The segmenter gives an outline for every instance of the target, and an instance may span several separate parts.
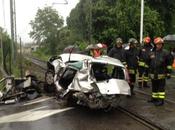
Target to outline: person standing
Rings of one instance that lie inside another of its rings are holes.
[[[162,106],[164,103],[165,95],[165,91],[166,77],[167,79],[171,78],[171,76],[172,66],[171,66],[173,61],[172,56],[169,52],[163,49],[163,47],[164,43],[162,38],[160,37],[158,37],[154,39],[155,48],[154,49],[151,53],[150,51],[149,60],[149,68],[152,85],[152,98],[147,102],[151,102],[153,103],[157,106]]]
[[[148,36],[144,38],[143,41],[144,44],[143,47],[141,47],[139,54],[138,70],[139,74],[138,80],[138,84],[139,88],[145,87],[146,88],[150,87],[147,85],[147,83],[149,78],[148,77],[148,65],[149,55],[148,55],[153,47],[152,48],[151,41],[150,36],[149,38]]]
[[[107,48],[106,44],[100,43],[96,44],[91,44],[86,47],[86,48],[88,54],[89,55],[95,58],[100,56],[105,54],[102,54],[105,52],[103,51],[107,49]]]
[[[131,95],[135,95],[134,90],[134,86],[136,79],[136,74],[138,66],[138,56],[139,52],[137,48],[138,44],[138,41],[136,39],[132,38],[130,38],[129,41],[129,50],[126,50],[125,55],[126,63],[130,79],[130,83],[129,83],[131,90]]]
[[[116,38],[114,47],[108,52],[108,56],[113,58],[118,59],[125,65],[126,64],[125,59],[125,55],[124,57],[125,51],[122,46],[123,42],[124,41],[120,38]]]

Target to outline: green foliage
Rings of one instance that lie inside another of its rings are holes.
[[[161,19],[165,22],[163,23],[167,23],[163,26],[165,26],[165,32],[166,36],[168,34],[174,33],[175,28],[174,24],[175,26],[175,16],[174,18],[175,10],[175,1],[173,0],[147,0],[146,2],[149,6],[150,7],[158,12],[159,12]]]
[[[84,41],[78,41],[74,44],[78,46],[78,47],[81,51],[85,50],[88,45],[88,43]]]
[[[38,51],[32,52],[32,54],[34,57],[38,57],[39,59],[46,60],[46,62],[51,55],[47,55],[47,49],[44,47],[40,47],[36,50]]]
[[[88,9],[92,8],[92,32],[93,38],[97,41],[108,43],[109,43],[116,37],[122,37],[126,42],[130,37],[134,37],[138,39],[139,39],[140,31],[140,0],[92,0],[91,6],[89,0],[80,0],[79,4],[76,7],[71,13],[70,16],[67,20],[68,28],[72,31],[70,32],[74,32],[79,39],[83,39],[88,40],[88,32],[90,20],[90,13]],[[150,8],[146,5],[145,4],[144,23],[144,36],[149,35],[152,37],[159,36],[157,35],[162,36],[164,33],[164,23],[161,19],[159,13],[155,10]]]
[[[49,6],[42,9],[38,9],[35,19],[30,22],[31,28],[32,26],[32,31],[30,33],[30,37],[34,39],[36,42],[41,44],[46,47],[49,54],[56,54],[56,49],[58,45],[58,33],[59,29],[63,26],[63,18],[57,14],[59,13],[54,9],[51,7]]]
[[[89,29],[89,0],[82,0],[77,4],[76,8],[71,11],[70,15],[71,16],[67,18],[67,23],[68,27],[72,32],[74,35],[75,39],[80,40],[89,40],[89,32],[90,34]]]
[[[9,66],[11,62],[10,63],[11,58],[10,60],[11,51],[9,50],[11,50],[10,45],[11,41],[9,36],[5,30],[4,32],[4,29],[0,27],[0,41],[2,37],[3,52],[3,56],[5,56],[3,58],[4,62],[3,60],[4,66],[4,70],[5,68],[6,72],[10,73]],[[2,62],[2,55],[0,57]],[[1,52],[2,54],[2,51]]]

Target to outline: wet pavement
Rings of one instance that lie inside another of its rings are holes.
[[[103,111],[99,110],[97,111],[82,107],[66,107],[58,102],[52,97],[43,96],[35,100],[27,102],[23,102],[15,104],[7,105],[0,105],[0,130],[148,130],[143,125],[137,122],[123,114],[119,111],[115,110],[107,113]],[[147,95],[146,97],[141,94],[137,93],[135,97],[129,98],[124,97],[120,104],[122,106],[130,110],[135,112],[145,118],[161,126],[166,129],[175,130],[175,104],[170,104],[166,102],[164,106],[158,107],[155,106],[151,103],[147,103],[147,99],[151,98]],[[173,79],[167,80],[166,90],[167,98],[175,101],[175,78],[171,78]],[[147,88],[145,89],[140,89],[143,91],[151,94],[151,88]]]
[[[91,110],[87,108],[83,107],[64,107],[58,103],[55,99],[47,97],[42,97],[38,99],[33,101],[11,105],[0,106],[0,130],[142,130],[150,130],[144,126],[138,122],[137,122],[131,118],[128,118],[128,116],[124,114],[119,111],[115,110],[112,111],[107,113],[101,110]]]
[[[148,103],[146,100],[150,98],[148,96],[146,97],[141,94],[138,94],[137,92],[136,96],[133,97],[128,99],[127,102],[121,102],[120,105],[126,108],[131,111],[136,113],[147,120],[152,122],[157,125],[166,130],[175,130],[175,104],[165,102],[164,106],[156,106],[152,103]]]

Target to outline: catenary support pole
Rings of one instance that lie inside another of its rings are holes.
[[[143,24],[144,10],[144,0],[141,0],[141,11],[140,24],[140,44],[142,44],[143,34]]]

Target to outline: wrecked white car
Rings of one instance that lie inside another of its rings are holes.
[[[87,55],[77,54],[63,54],[58,57],[51,58],[48,63],[48,70],[46,74],[47,90],[49,90],[49,87],[54,87],[57,92],[59,97],[68,99],[69,98],[73,99],[78,104],[82,105],[87,106],[94,109],[107,108],[114,108],[118,105],[121,95],[130,95],[130,88],[128,84],[128,77],[127,72],[125,68],[122,63],[118,60],[107,56],[102,56],[95,58]]]

